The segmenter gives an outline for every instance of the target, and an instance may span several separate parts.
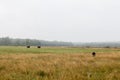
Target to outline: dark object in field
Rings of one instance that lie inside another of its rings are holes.
[[[41,46],[37,46],[37,48],[41,48]]]
[[[92,56],[95,57],[96,55],[96,53],[94,52],[92,52]]]
[[[30,48],[30,46],[27,46],[27,48]]]

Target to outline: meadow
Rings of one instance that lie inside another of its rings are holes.
[[[1,46],[0,49],[0,80],[120,80],[120,49],[118,48],[87,48],[61,47],[43,47],[40,49],[33,47],[29,48],[16,46],[17,47],[7,46]],[[94,58],[91,54],[94,50],[97,54]]]

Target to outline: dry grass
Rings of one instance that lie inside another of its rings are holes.
[[[44,54],[34,54],[30,53],[28,54],[1,54],[0,57],[0,80],[119,80],[120,78],[120,53],[98,53],[96,57],[92,57],[91,54],[85,53],[86,54],[82,53],[66,54],[48,54],[50,53]]]

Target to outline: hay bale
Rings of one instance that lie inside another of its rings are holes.
[[[27,46],[27,48],[30,48],[30,46]]]
[[[95,57],[96,55],[96,53],[94,52],[92,52],[92,56]]]
[[[41,48],[41,46],[37,46],[37,48]]]

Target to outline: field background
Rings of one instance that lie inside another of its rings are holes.
[[[119,80],[120,78],[120,49],[118,48],[86,48],[68,47],[43,47],[40,49],[33,47],[29,48],[16,46],[17,47],[7,46],[1,46],[0,49],[0,80]],[[96,57],[92,57],[91,53],[93,52],[94,50],[97,54]]]

